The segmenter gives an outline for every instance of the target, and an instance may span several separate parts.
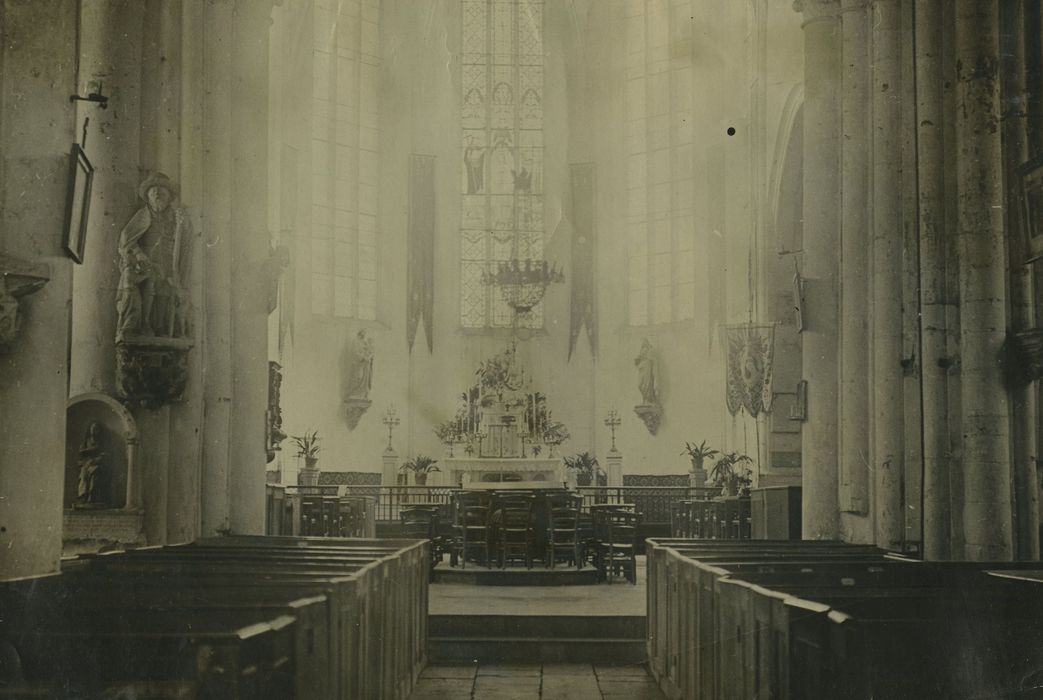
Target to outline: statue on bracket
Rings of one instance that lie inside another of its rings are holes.
[[[662,413],[659,401],[658,373],[653,348],[649,340],[645,337],[638,355],[634,360],[638,375],[638,387],[642,397],[642,403],[634,407],[635,412],[642,420],[651,434],[655,435],[658,429]]]
[[[374,348],[372,339],[367,336],[365,329],[360,329],[352,345],[350,362],[348,370],[349,374],[345,398],[346,410],[349,429],[354,429],[363,415],[370,406],[371,402],[368,397],[372,382],[372,375],[374,356]]]
[[[187,286],[187,273],[193,235],[190,217],[186,209],[177,205],[178,186],[163,173],[154,173],[141,183],[138,193],[144,204],[131,218],[121,231],[118,245],[120,276],[117,298],[117,389],[122,398],[148,406],[157,406],[180,397],[187,382],[187,353],[191,346],[191,307]]]

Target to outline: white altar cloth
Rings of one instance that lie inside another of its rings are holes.
[[[444,458],[440,462],[446,485],[452,485],[478,483],[489,483],[518,481],[533,482],[547,482],[560,486],[565,480],[564,465],[560,459],[463,457],[465,458]]]

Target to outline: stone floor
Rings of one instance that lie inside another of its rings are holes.
[[[410,700],[527,700],[532,699],[559,700],[663,700],[663,696],[643,665],[602,667],[585,664],[503,665],[468,664],[432,666],[425,668]]]

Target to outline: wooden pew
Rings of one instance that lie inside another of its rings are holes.
[[[676,623],[664,645],[681,662],[659,677],[661,686],[673,697],[767,698],[790,697],[957,697],[972,685],[972,674],[956,685],[943,685],[939,678],[910,669],[906,684],[880,685],[887,673],[871,673],[865,678],[849,678],[851,668],[866,669],[868,663],[854,655],[837,655],[844,649],[866,648],[880,655],[896,646],[894,635],[884,647],[867,633],[853,635],[852,630],[874,629],[878,634],[899,623],[939,635],[947,619],[953,619],[973,601],[973,624],[964,624],[965,634],[949,648],[952,653],[974,647],[971,629],[994,628],[993,638],[1016,639],[997,623],[995,591],[982,583],[981,564],[926,564],[888,555],[874,561],[870,551],[852,559],[852,550],[842,546],[833,552],[821,545],[803,549],[772,548],[767,553],[751,546],[738,555],[721,548],[690,543],[673,543],[675,548],[665,552],[664,569],[679,589],[665,618]],[[1013,665],[1008,650],[983,662],[986,676],[998,676],[998,688],[1016,687],[1017,673],[1036,670],[1032,665]],[[903,609],[893,608],[879,625],[869,613],[879,614],[890,602],[908,607],[910,623],[901,623]],[[837,601],[857,603],[861,628],[850,622],[854,613],[840,614]],[[811,591],[818,597],[796,603],[792,594]],[[743,599],[730,592],[746,588],[755,595]],[[659,610],[649,609],[649,620],[660,619]],[[921,641],[921,654],[931,651],[931,644]],[[795,664],[804,659],[797,672],[780,663]],[[785,583],[787,592],[772,590]],[[834,620],[848,620],[846,628]],[[918,640],[932,639],[919,632]],[[945,687],[945,693],[927,691]],[[833,596],[822,603],[825,592]],[[868,668],[888,668],[882,663]]]
[[[673,538],[657,538],[647,540],[649,578],[648,593],[648,633],[647,644],[650,667],[665,693],[671,697],[715,697],[718,659],[715,653],[714,581],[727,572],[711,567],[695,567],[695,558],[706,564],[758,560],[768,563],[791,561],[796,555],[806,561],[832,561],[841,556],[851,560],[878,561],[887,555],[876,547],[832,542],[701,540]]]
[[[381,637],[386,643],[382,660],[386,685],[393,683],[395,678],[416,677],[426,664],[427,581],[422,581],[409,573],[418,571],[425,551],[416,540],[365,540],[353,538],[262,538],[237,537],[201,541],[179,549],[193,556],[210,556],[197,554],[198,550],[208,551],[219,547],[224,560],[249,559],[259,546],[269,553],[299,556],[302,548],[307,550],[311,562],[316,557],[323,557],[324,562],[332,558],[342,558],[344,549],[350,549],[352,557],[361,552],[375,554],[382,552],[395,552],[397,557],[389,562],[394,570],[385,577],[385,583],[380,586],[384,595],[374,595],[373,599],[384,606],[380,615],[383,621]],[[394,620],[408,610],[403,623]],[[277,540],[273,547],[271,540]]]
[[[403,641],[394,624],[388,624],[389,611],[396,597],[392,574],[381,559],[367,561],[367,557],[322,557],[315,559],[307,552],[269,554],[258,552],[237,556],[223,549],[210,552],[200,550],[159,553],[149,552],[120,557],[115,561],[98,561],[108,571],[126,575],[136,573],[179,580],[182,585],[197,585],[215,576],[225,579],[239,577],[263,586],[289,582],[296,590],[319,583],[337,602],[337,613],[333,628],[341,631],[335,650],[340,666],[335,673],[339,697],[379,698],[403,696],[416,678],[411,674],[400,680],[396,674],[396,666],[403,663],[402,653],[396,656],[388,653]]]
[[[275,538],[223,538],[219,544],[211,539],[188,546],[150,548],[117,555],[87,557],[65,564],[61,585],[73,591],[64,607],[77,611],[77,628],[92,620],[112,626],[112,596],[120,600],[120,619],[136,619],[143,627],[131,629],[131,636],[148,636],[147,615],[161,614],[182,619],[206,618],[227,625],[230,615],[262,616],[269,611],[292,611],[300,615],[289,617],[283,642],[304,665],[288,670],[291,685],[272,697],[406,698],[426,660],[427,543],[411,541]],[[301,650],[313,650],[312,656],[302,656]],[[247,697],[221,693],[215,697]],[[8,594],[0,602],[11,602]]]
[[[723,627],[741,629],[747,655],[759,646],[763,654],[744,667],[740,664],[728,668],[736,682],[722,697],[763,697],[796,698],[815,696],[856,697],[993,697],[1017,687],[1020,676],[1043,667],[1043,656],[1019,660],[1025,649],[1039,649],[1040,634],[1035,631],[1043,613],[1038,587],[999,586],[982,574],[980,563],[949,563],[878,567],[868,572],[805,573],[739,574],[744,580],[721,580]],[[979,666],[973,667],[965,660],[952,664],[962,654],[980,658]],[[723,599],[730,596],[747,601],[729,604]],[[750,619],[749,603],[760,604]],[[746,624],[734,617],[744,615]]]
[[[18,650],[28,691],[42,682],[61,688],[64,697],[99,697],[144,679],[189,690],[193,697],[252,698],[294,697],[294,649],[295,618],[285,615],[244,611],[209,610],[205,615],[190,616],[146,610],[120,610],[111,606],[101,610],[85,610],[72,614],[39,618],[22,625],[5,622],[1,638]],[[8,685],[0,697],[19,697],[22,688]]]

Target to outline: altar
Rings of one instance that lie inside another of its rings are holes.
[[[467,457],[460,458],[446,458],[440,461],[449,485],[489,484],[519,482],[535,482],[560,487],[565,481],[564,467],[561,459]]]

